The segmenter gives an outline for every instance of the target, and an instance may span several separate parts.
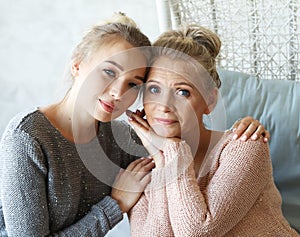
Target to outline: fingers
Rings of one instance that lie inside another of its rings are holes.
[[[165,158],[162,152],[162,151],[159,150],[158,152],[152,155],[151,155],[155,162],[155,167],[159,169],[159,168],[163,168],[165,164],[164,165]]]
[[[136,122],[137,123],[141,126],[147,130],[150,130],[150,127],[147,121],[140,117],[134,114],[133,113],[132,120],[133,118],[132,122]]]
[[[127,109],[126,114],[129,118],[130,123],[131,122],[135,122],[133,121],[137,122],[133,124],[138,125],[140,125],[144,127],[146,129],[150,129],[150,127],[147,121],[143,119],[144,113],[139,111],[138,111],[135,113],[134,113],[129,110],[128,111]]]
[[[262,135],[264,136],[264,140],[263,138],[264,142],[268,142],[270,139],[270,134],[266,129],[264,135],[262,132]]]
[[[135,176],[137,180],[140,180],[146,175],[155,167],[155,163],[154,163],[152,158],[141,158],[137,160],[130,163],[126,170],[126,171],[131,173],[131,175]]]
[[[128,110],[127,109],[126,113],[128,117],[129,121],[129,122],[133,127],[137,134],[143,142],[143,139],[146,139],[147,141],[147,134],[149,130],[150,127],[146,121],[138,116],[132,112]]]
[[[251,137],[251,140],[256,140],[261,136],[265,137],[263,139],[264,142],[268,142],[270,138],[270,133],[265,129],[263,125],[260,124],[257,128],[255,132]]]
[[[159,151],[159,146],[163,145],[164,138],[159,137],[150,127],[148,123],[145,120],[134,114],[131,115],[131,120],[129,120],[130,123],[141,140],[144,146],[148,151],[151,156]]]
[[[132,162],[127,166],[126,170],[129,171],[136,171],[141,167],[153,161],[152,160],[151,158],[147,158],[143,157],[141,158],[136,160]]]
[[[135,112],[139,117],[143,118],[145,116],[145,112],[143,108],[140,112],[140,110],[138,110]]]
[[[235,131],[238,127],[241,121],[241,119],[237,119],[239,120],[236,120],[234,124],[232,126],[233,131]]]
[[[235,134],[233,138],[233,139],[237,139],[240,137],[241,140],[245,141],[251,138],[251,140],[256,140],[260,138],[262,136],[264,137],[263,141],[267,143],[270,138],[270,134],[258,120],[254,120],[252,117],[248,116],[238,121],[233,125]]]
[[[153,159],[151,158],[142,158],[138,160],[141,160],[141,162],[138,162],[131,171],[136,172],[141,172],[139,171],[146,172],[150,171],[153,167]]]
[[[129,118],[130,117],[134,114],[135,114],[142,118],[145,116],[145,112],[143,108],[140,112],[140,110],[136,110],[136,112],[134,112],[130,110],[126,110],[126,114]]]
[[[250,124],[248,120],[241,120],[238,126],[235,131],[235,134],[234,139],[241,137],[241,140],[246,141],[249,137],[253,135],[255,139],[258,139],[254,136],[258,136],[257,135],[255,132],[258,127],[260,124],[257,120],[253,120]]]
[[[151,173],[149,173],[142,178],[140,183],[143,189],[145,189],[146,185],[148,185],[150,183],[151,179]]]
[[[144,177],[150,173],[153,168],[155,168],[155,162],[154,164],[153,159],[146,158],[146,160],[150,160],[151,161],[145,164],[142,164],[141,162],[140,166],[136,166],[134,170],[132,171],[135,176],[137,179],[137,180],[141,181]]]

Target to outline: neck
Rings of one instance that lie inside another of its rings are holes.
[[[50,121],[61,133],[65,138],[75,143],[86,143],[93,139],[96,135],[98,128],[98,122],[83,108],[79,105],[75,104],[76,100],[72,99],[72,94],[68,94],[61,102],[42,108],[41,107],[41,111],[48,117]]]
[[[191,150],[194,155],[194,167],[196,175],[196,177],[198,177],[200,169],[203,163],[213,148],[217,143],[219,141],[223,134],[223,132],[214,131],[207,129],[203,126],[203,125],[199,127],[200,138],[198,139],[191,139],[192,141],[192,146],[190,146],[195,148]]]

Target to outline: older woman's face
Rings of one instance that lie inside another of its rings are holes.
[[[187,68],[186,64],[181,61],[175,61],[161,56],[153,65],[149,73],[145,87],[144,96],[144,107],[147,119],[150,125],[158,135],[166,137],[173,137],[184,138],[186,134],[191,134],[192,131],[198,130],[198,128],[202,122],[202,117],[204,113],[207,113],[208,108],[202,95],[199,91],[199,87],[196,83],[195,76],[191,75],[191,71]]]

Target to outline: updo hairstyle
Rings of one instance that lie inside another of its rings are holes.
[[[159,36],[159,38],[154,42],[153,46],[164,49],[172,49],[180,52],[187,55],[195,60],[203,66],[211,77],[214,83],[213,84],[218,88],[222,85],[218,74],[216,68],[216,57],[218,56],[221,46],[221,42],[218,36],[210,30],[198,25],[187,25],[178,30],[174,30],[168,31]],[[156,56],[158,56],[157,53],[156,51]],[[165,53],[159,52],[163,54]]]

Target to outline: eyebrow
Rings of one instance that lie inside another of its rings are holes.
[[[178,82],[180,83],[175,83],[175,85],[183,85],[190,86],[188,87],[194,88],[194,86],[188,83],[184,82]]]
[[[120,69],[122,71],[124,71],[124,68],[119,64],[113,61],[108,60],[104,62],[112,64],[114,65]]]
[[[108,60],[104,62],[112,64],[118,68],[122,71],[124,71],[124,68],[119,64],[114,61],[112,61]],[[144,82],[145,78],[144,80],[144,77],[139,76],[135,76],[135,78]]]
[[[194,86],[188,83],[184,82],[179,82],[174,84],[175,86],[184,85],[188,86],[192,88],[194,88]],[[151,79],[153,80],[149,80],[146,82],[154,82],[160,84],[161,84],[159,81],[155,80]]]

